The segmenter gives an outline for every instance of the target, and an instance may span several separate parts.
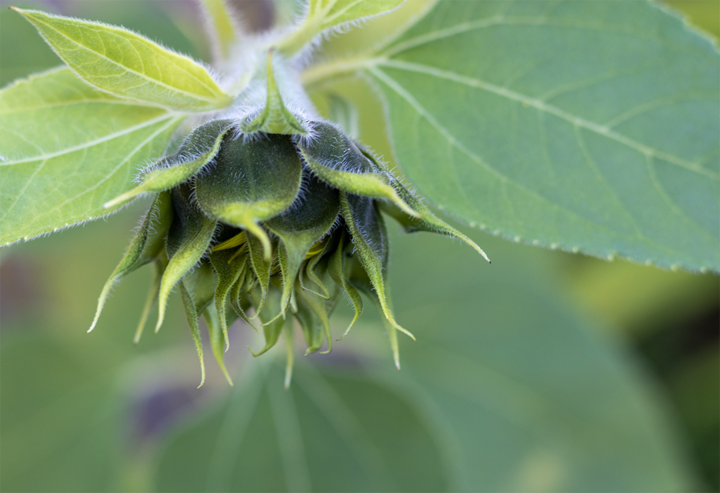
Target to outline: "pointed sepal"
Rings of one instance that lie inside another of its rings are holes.
[[[300,142],[298,146],[303,157],[308,166],[318,178],[333,187],[351,194],[390,201],[409,215],[420,217],[419,213],[406,203],[402,199],[391,185],[389,175],[376,168],[373,163],[361,150],[356,143],[333,125],[323,122],[319,122],[314,125],[314,138],[306,144]]]
[[[113,286],[121,281],[123,276],[130,273],[145,264],[159,257],[163,249],[165,236],[173,220],[173,208],[170,193],[164,193],[157,196],[146,215],[136,235],[129,246],[125,254],[105,284],[99,298],[95,316],[88,332],[92,331],[96,325],[107,298]]]
[[[399,330],[415,340],[414,336],[396,322],[388,303],[388,292],[386,288],[386,270],[388,255],[388,240],[382,216],[376,210],[374,202],[370,199],[341,192],[341,211],[352,237],[352,241],[361,263],[371,282],[385,317],[391,324],[393,328]]]
[[[265,256],[262,244],[256,237],[250,235],[247,240],[247,244],[249,248],[249,256],[251,266],[261,290],[261,297],[255,309],[257,317],[262,312],[269,289],[272,263]]]
[[[229,347],[228,326],[226,308],[231,289],[245,272],[247,260],[247,243],[243,242],[236,245],[237,239],[247,235],[234,233],[237,231],[226,227],[223,232],[218,246],[227,245],[232,243],[235,247],[218,249],[216,246],[209,255],[209,261],[218,278],[217,286],[214,294],[215,308],[215,313],[218,318],[222,334],[226,344],[226,351]]]
[[[348,333],[360,316],[363,310],[363,304],[362,299],[359,293],[351,283],[347,280],[345,272],[346,272],[345,263],[346,255],[345,251],[349,240],[346,233],[342,233],[338,245],[329,260],[328,267],[328,273],[336,284],[340,287],[350,300],[354,308],[355,314],[351,322],[345,331],[341,339]]]
[[[326,235],[336,222],[340,211],[339,195],[337,191],[329,187],[319,180],[311,176],[306,176],[305,199],[281,215],[265,222],[267,228],[280,238],[278,249],[278,258],[281,269],[283,284],[283,292],[281,312],[284,313],[290,300],[290,296],[302,264],[311,247]]]
[[[147,322],[150,313],[157,299],[159,293],[160,285],[163,274],[168,262],[165,252],[164,251],[160,253],[158,258],[153,262],[154,270],[149,291],[146,300],[135,334],[133,341],[136,344],[140,343],[139,342]]]
[[[232,386],[233,383],[225,365],[224,358],[224,348],[227,346],[226,335],[221,326],[220,317],[216,310],[216,305],[211,303],[206,307],[202,313],[207,325],[210,343],[215,358],[222,372],[230,385]]]
[[[258,353],[251,351],[254,357],[262,355],[274,346],[277,342],[287,320],[280,315],[282,314],[281,307],[282,291],[274,286],[268,291],[266,302],[266,315],[260,315],[260,318],[263,323],[263,331],[266,343],[264,347]]]
[[[406,232],[410,233],[423,231],[436,233],[457,238],[474,248],[488,263],[492,263],[482,248],[461,232],[437,218],[427,206],[417,197],[397,180],[393,180],[393,186],[397,191],[399,196],[415,210],[420,213],[421,217],[414,217],[407,214],[402,210],[392,204],[382,203],[380,205],[381,209],[396,220],[403,228]]]
[[[180,291],[188,322],[190,327],[193,340],[195,344],[196,350],[199,360],[201,371],[201,381],[198,388],[204,384],[205,378],[205,369],[202,342],[199,330],[198,318],[198,314],[195,303],[190,293],[181,280],[180,285]]]
[[[166,246],[169,262],[162,279],[159,294],[159,312],[156,331],[161,327],[164,317],[168,297],[172,289],[184,275],[194,267],[204,255],[213,237],[217,222],[208,218],[192,203],[190,190],[189,186],[184,185],[173,189],[172,193],[174,213],[173,221],[168,233]]]
[[[231,131],[233,124],[231,120],[215,120],[197,127],[183,142],[177,152],[160,160],[142,173],[140,177],[140,185],[104,204],[103,208],[111,208],[130,200],[140,195],[168,190],[187,181],[199,172],[216,157],[224,137]]]
[[[260,132],[271,134],[277,134],[307,136],[309,132],[300,120],[288,110],[283,101],[275,76],[275,72],[273,66],[273,49],[268,52],[266,65],[267,81],[267,95],[265,107],[257,116],[247,123],[241,125],[243,132],[249,134]]]

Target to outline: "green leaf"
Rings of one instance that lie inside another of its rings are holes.
[[[230,104],[231,98],[223,92],[204,67],[198,64],[188,57],[170,51],[144,37],[123,28],[47,14],[39,11],[15,9],[36,27],[40,33],[56,52],[78,76],[98,89],[120,97],[157,105],[177,111],[207,111],[222,108]]]
[[[273,65],[273,51],[271,50],[267,53],[266,72],[266,86],[267,95],[264,109],[254,118],[247,123],[243,123],[242,128],[243,132],[249,134],[260,132],[272,134],[293,135],[307,136],[308,132],[303,123],[296,118],[286,107],[275,79]]]
[[[271,251],[270,240],[265,232],[257,223],[271,218],[280,214],[292,205],[299,192],[302,179],[302,165],[293,145],[288,137],[273,135],[260,139],[245,142],[242,138],[226,140],[219,153],[213,171],[196,179],[196,195],[198,204],[209,215],[222,222],[245,229],[262,241],[266,259],[270,261]]]
[[[173,203],[175,215],[167,237],[167,251],[169,262],[162,279],[159,295],[159,312],[156,331],[160,328],[163,323],[168,296],[175,285],[198,263],[205,253],[213,237],[218,222],[209,219],[195,206],[191,199],[190,189],[186,184],[172,190]],[[212,297],[212,289],[208,298],[204,296],[202,306],[195,309],[198,313]]]
[[[327,95],[330,116],[330,120],[338,124],[351,139],[358,139],[360,135],[360,130],[359,113],[357,108],[352,102],[345,98],[335,94],[329,94]]]
[[[283,294],[281,312],[285,312],[302,263],[313,245],[328,234],[339,216],[340,206],[338,191],[329,187],[312,176],[305,175],[306,182],[303,201],[295,205],[283,214],[265,222],[266,227],[280,238],[278,257],[281,269],[283,284]]]
[[[165,237],[172,221],[173,211],[171,195],[166,192],[157,196],[145,217],[136,235],[133,239],[124,256],[104,286],[98,301],[98,305],[94,319],[88,332],[92,331],[96,324],[112,287],[120,282],[125,275],[154,260],[164,253],[165,243]]]
[[[341,192],[340,198],[342,215],[351,234],[354,247],[362,265],[374,289],[374,293],[369,294],[376,296],[386,319],[390,322],[388,333],[392,347],[396,366],[400,369],[399,353],[395,331],[399,330],[415,340],[413,335],[396,322],[389,303],[389,293],[386,287],[386,280],[388,256],[388,240],[383,217],[376,211],[374,202],[370,199]]]
[[[645,1],[614,3],[594,0],[580,3],[571,1],[467,2],[441,1],[420,21],[371,58],[357,59],[343,68],[338,61],[316,68],[314,74],[362,70],[371,78],[385,101],[398,162],[412,183],[430,200],[470,224],[517,241],[608,257],[619,256],[658,266],[720,271],[720,168],[717,136],[720,132],[720,57],[711,42],[688,29],[681,20]]]
[[[315,136],[307,145],[299,144],[300,150],[308,166],[319,179],[340,190],[352,194],[391,201],[410,215],[419,215],[401,199],[389,183],[389,177],[379,172],[353,141],[332,125],[318,121],[314,127]]]
[[[310,0],[307,10],[307,16],[294,32],[280,43],[280,50],[288,54],[297,52],[319,34],[332,29],[340,29],[364,19],[386,13],[401,5],[406,0]]]
[[[320,370],[304,365],[298,367],[293,377],[293,384],[287,391],[281,387],[282,370],[275,364],[264,376],[258,371],[209,416],[173,437],[165,446],[157,471],[155,491],[447,491],[447,479],[438,466],[443,461],[437,447],[437,440],[423,415],[404,394],[380,382],[369,380],[362,373],[342,371],[342,369]]]
[[[201,0],[201,4],[204,8],[206,16],[207,33],[211,40],[214,59],[219,62],[228,60],[233,46],[240,38],[241,32],[237,24],[227,3],[223,0]]]
[[[18,81],[0,92],[0,220],[0,244],[7,244],[57,230],[110,213],[101,205],[130,187],[138,166],[162,154],[173,132],[182,119],[161,109],[135,105],[96,90],[81,81],[69,69],[58,69]]]
[[[3,454],[1,465],[3,491],[106,491],[114,489],[121,482],[123,455],[123,447],[119,439],[117,424],[128,416],[122,412],[128,408],[127,395],[122,397],[118,389],[117,374],[128,355],[116,345],[102,344],[97,337],[78,351],[78,340],[70,342],[67,337],[55,337],[31,327],[32,331],[4,333],[1,348],[1,372],[0,388],[2,419],[0,442],[4,450],[12,450],[13,454]]]
[[[139,185],[131,190],[122,194],[105,204],[104,207],[109,208],[116,206],[143,194],[165,191],[185,182],[198,173],[215,158],[219,151],[222,142],[225,136],[232,128],[233,124],[232,120],[215,120],[195,128],[184,140],[177,152],[160,160],[141,173]]]
[[[417,336],[418,342],[403,347],[403,372],[387,372],[403,388],[409,388],[404,376],[420,384],[418,398],[435,408],[442,420],[446,449],[453,461],[455,491],[686,491],[692,483],[684,458],[684,448],[666,413],[666,404],[637,360],[591,320],[578,319],[576,307],[562,303],[563,296],[547,255],[531,256],[527,248],[516,246],[515,252],[501,251],[491,270],[477,261],[475,252],[449,244],[446,239],[426,236],[424,249],[416,248],[417,240],[408,235],[393,239],[393,280],[403,284],[404,290],[394,289],[396,312]],[[489,237],[487,243],[500,251],[502,243]]]

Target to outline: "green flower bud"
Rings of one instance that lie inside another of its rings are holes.
[[[160,307],[156,330],[162,325],[168,295],[174,287],[179,286],[204,376],[203,351],[197,318],[202,315],[207,322],[213,354],[227,377],[222,357],[229,344],[227,327],[238,317],[264,333],[265,346],[252,355],[259,356],[274,346],[285,331],[288,348],[287,383],[292,371],[292,320],[298,320],[307,345],[307,354],[326,346],[331,352],[333,340],[329,319],[340,297],[346,295],[356,312],[346,334],[364,310],[360,292],[370,298],[384,316],[395,361],[399,369],[398,332],[413,335],[398,324],[393,315],[387,281],[388,240],[383,213],[397,220],[408,232],[427,231],[458,237],[486,256],[475,243],[436,217],[400,180],[368,151],[333,125],[319,120],[306,122],[310,138],[301,134],[249,132],[228,120],[215,120],[193,130],[174,155],[165,158],[141,174],[138,187],[111,202],[115,204],[148,192],[158,194],[135,239],[102,291],[93,328],[110,289],[124,275],[146,263],[154,263],[157,271],[138,331],[138,339],[151,305],[156,298]]]

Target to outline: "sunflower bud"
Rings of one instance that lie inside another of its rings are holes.
[[[229,345],[228,326],[238,317],[265,334],[265,346],[252,354],[258,356],[273,347],[285,331],[288,348],[287,385],[292,371],[292,320],[299,322],[309,354],[325,346],[331,352],[333,340],[328,320],[341,296],[347,296],[356,313],[345,335],[363,311],[363,292],[383,313],[395,361],[399,369],[398,331],[415,338],[396,322],[392,312],[387,281],[388,239],[383,214],[396,219],[407,232],[429,231],[461,238],[487,259],[483,251],[467,237],[438,219],[383,163],[334,125],[323,121],[304,121],[300,130],[292,132],[302,119],[291,117],[269,88],[267,108],[252,121],[215,120],[201,125],[189,134],[175,154],[165,157],[141,174],[138,187],[108,203],[113,206],[145,193],[157,195],[129,249],[103,288],[91,330],[96,324],[110,288],[125,275],[145,264],[154,263],[156,272],[136,335],[138,341],[152,304],[157,300],[159,308],[156,332],[163,323],[168,296],[173,288],[179,287],[204,377],[203,351],[197,318],[206,318],[212,350],[227,378],[222,355]],[[292,125],[277,124],[292,119]]]

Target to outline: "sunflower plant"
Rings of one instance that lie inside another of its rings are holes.
[[[386,0],[309,0],[293,22],[256,35],[243,31],[242,20],[221,0],[203,0],[202,5],[213,49],[212,65],[201,63],[121,27],[17,8],[67,65],[13,83],[0,93],[0,243],[11,244],[111,214],[141,196],[152,196],[152,203],[126,253],[102,289],[92,329],[102,324],[101,311],[113,286],[136,268],[152,263],[155,273],[136,333],[137,341],[155,304],[158,308],[156,331],[163,323],[168,296],[175,288],[181,295],[205,379],[199,317],[206,319],[212,351],[227,377],[222,357],[229,344],[228,326],[239,317],[264,335],[265,345],[252,353],[257,356],[272,348],[282,336],[287,346],[287,384],[292,372],[294,321],[298,321],[309,353],[333,347],[330,317],[340,299],[347,298],[356,312],[346,334],[363,311],[363,295],[382,313],[396,366],[400,368],[398,332],[414,337],[394,318],[388,281],[389,246],[385,220],[397,221],[406,232],[428,231],[460,239],[489,261],[481,247],[433,213],[431,204],[469,225],[517,241],[612,259],[620,257],[662,268],[720,272],[720,169],[717,136],[720,132],[720,102],[717,85],[720,69],[716,48],[670,13],[649,2],[454,1]],[[377,99],[380,110],[364,107],[350,88],[359,81]]]

